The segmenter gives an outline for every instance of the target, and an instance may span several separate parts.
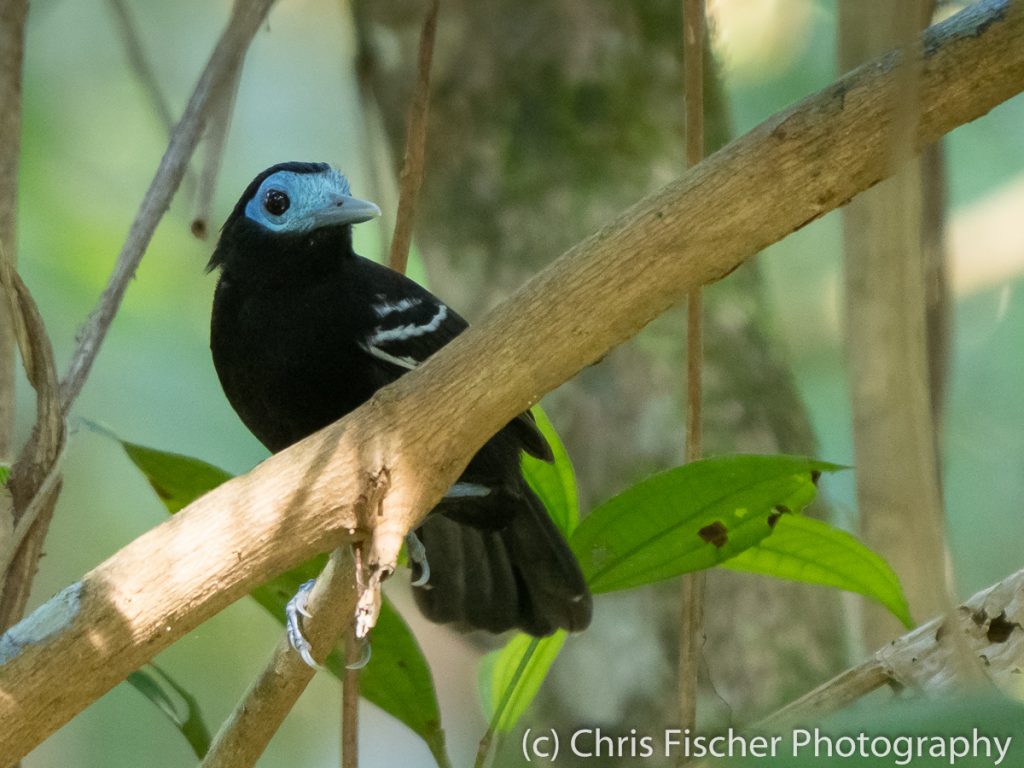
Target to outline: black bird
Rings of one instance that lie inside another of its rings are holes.
[[[418,365],[464,330],[468,324],[435,296],[405,276],[353,253],[351,226],[380,215],[377,205],[351,197],[346,178],[326,164],[289,162],[264,170],[249,184],[225,223],[207,270],[221,269],[213,303],[211,345],[214,363],[227,398],[250,431],[274,453],[335,421],[367,401],[373,393]],[[428,620],[499,632],[515,627],[537,637],[562,629],[581,631],[591,621],[591,598],[572,552],[520,472],[521,451],[551,461],[551,450],[527,412],[514,419],[480,449],[460,478],[417,531],[430,566],[428,582],[414,588],[415,599]],[[423,564],[413,563],[413,576],[424,577]]]

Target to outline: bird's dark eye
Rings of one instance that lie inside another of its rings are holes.
[[[280,190],[271,188],[265,194],[263,204],[264,209],[270,214],[275,216],[279,216],[286,212],[290,205],[290,200],[287,194]]]

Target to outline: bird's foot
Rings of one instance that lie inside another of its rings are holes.
[[[311,646],[302,633],[300,617],[312,617],[307,608],[309,597],[315,583],[315,578],[302,584],[296,594],[287,604],[285,609],[287,634],[290,645],[301,657],[306,664],[312,668],[319,669],[320,665],[313,659]]]
[[[419,575],[410,583],[414,587],[422,587],[428,584],[430,576],[430,569],[425,547],[414,531],[410,531],[405,537],[405,544],[410,563],[414,566],[419,566]],[[415,567],[413,567],[413,573],[415,574]]]
[[[300,617],[311,618],[312,614],[307,609],[309,598],[317,580],[311,579],[302,584],[292,599],[287,603],[285,611],[287,635],[289,643],[309,667],[319,670],[323,668],[312,657],[312,647],[302,632]],[[361,636],[356,641],[359,645],[360,653],[359,658],[347,664],[345,668],[353,670],[361,669],[369,663],[372,653],[372,649],[368,640]]]

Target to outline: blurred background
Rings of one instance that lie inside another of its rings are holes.
[[[678,2],[445,0],[438,33],[428,159],[412,274],[473,320],[572,244],[683,168]],[[219,226],[249,180],[265,167],[284,160],[327,160],[349,175],[354,193],[380,203],[385,220],[356,228],[357,251],[378,258],[394,219],[396,172],[423,4],[401,0],[350,5],[332,0],[281,0],[252,46],[244,70],[214,206],[211,240],[199,241],[188,232],[195,209],[187,183],[162,222],[74,412],[130,441],[200,457],[239,473],[266,457],[222,396],[207,350],[213,277],[203,273]],[[942,449],[945,511],[959,597],[965,597],[1022,566],[1024,475],[1024,100],[1019,96],[946,138],[952,324]],[[32,2],[27,39],[18,235],[19,270],[39,302],[63,371],[76,333],[99,294],[166,144],[167,132],[129,65],[115,15],[104,0]],[[708,450],[803,451],[842,464],[854,464],[843,350],[840,217],[834,212],[775,245],[730,279],[708,290]],[[544,402],[575,460],[585,510],[643,475],[681,462],[684,318],[674,310]],[[858,603],[814,588],[765,587],[760,578],[732,574],[723,588],[736,598],[726,617],[710,618],[707,679],[711,709],[719,719],[763,713],[863,656],[841,616]],[[593,630],[569,641],[537,710],[545,721],[632,726],[671,722],[678,592],[672,586],[598,599]],[[837,77],[835,0],[708,0],[722,89],[713,91],[708,142],[742,132]],[[79,425],[67,457],[65,482],[30,608],[165,518],[164,508],[115,442]],[[190,765],[194,761],[184,741],[135,690],[122,684],[25,758],[24,766]],[[216,728],[271,652],[281,628],[255,604],[242,600],[177,643],[156,660],[199,698],[210,727]],[[179,115],[227,17],[229,2],[136,0],[129,8],[173,113]],[[485,726],[476,700],[475,659],[494,642],[429,625],[405,610],[433,667],[454,764],[468,764]],[[334,679],[318,675],[260,763],[266,766],[337,766],[339,691]],[[429,753],[416,737],[369,704],[361,718],[363,766],[431,765]],[[823,487],[832,521],[851,529],[857,524],[853,473],[844,473]],[[31,427],[33,392],[20,380],[17,427],[22,441]],[[402,574],[390,590],[399,606],[410,607]],[[760,625],[731,626],[738,616],[761,612]],[[817,619],[794,625],[792,605]]]

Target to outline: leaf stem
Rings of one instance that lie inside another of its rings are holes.
[[[540,642],[540,638],[533,638],[511,678],[491,718],[487,729],[480,740],[474,768],[483,768],[496,732],[503,716],[510,703],[515,689],[519,682]]]

